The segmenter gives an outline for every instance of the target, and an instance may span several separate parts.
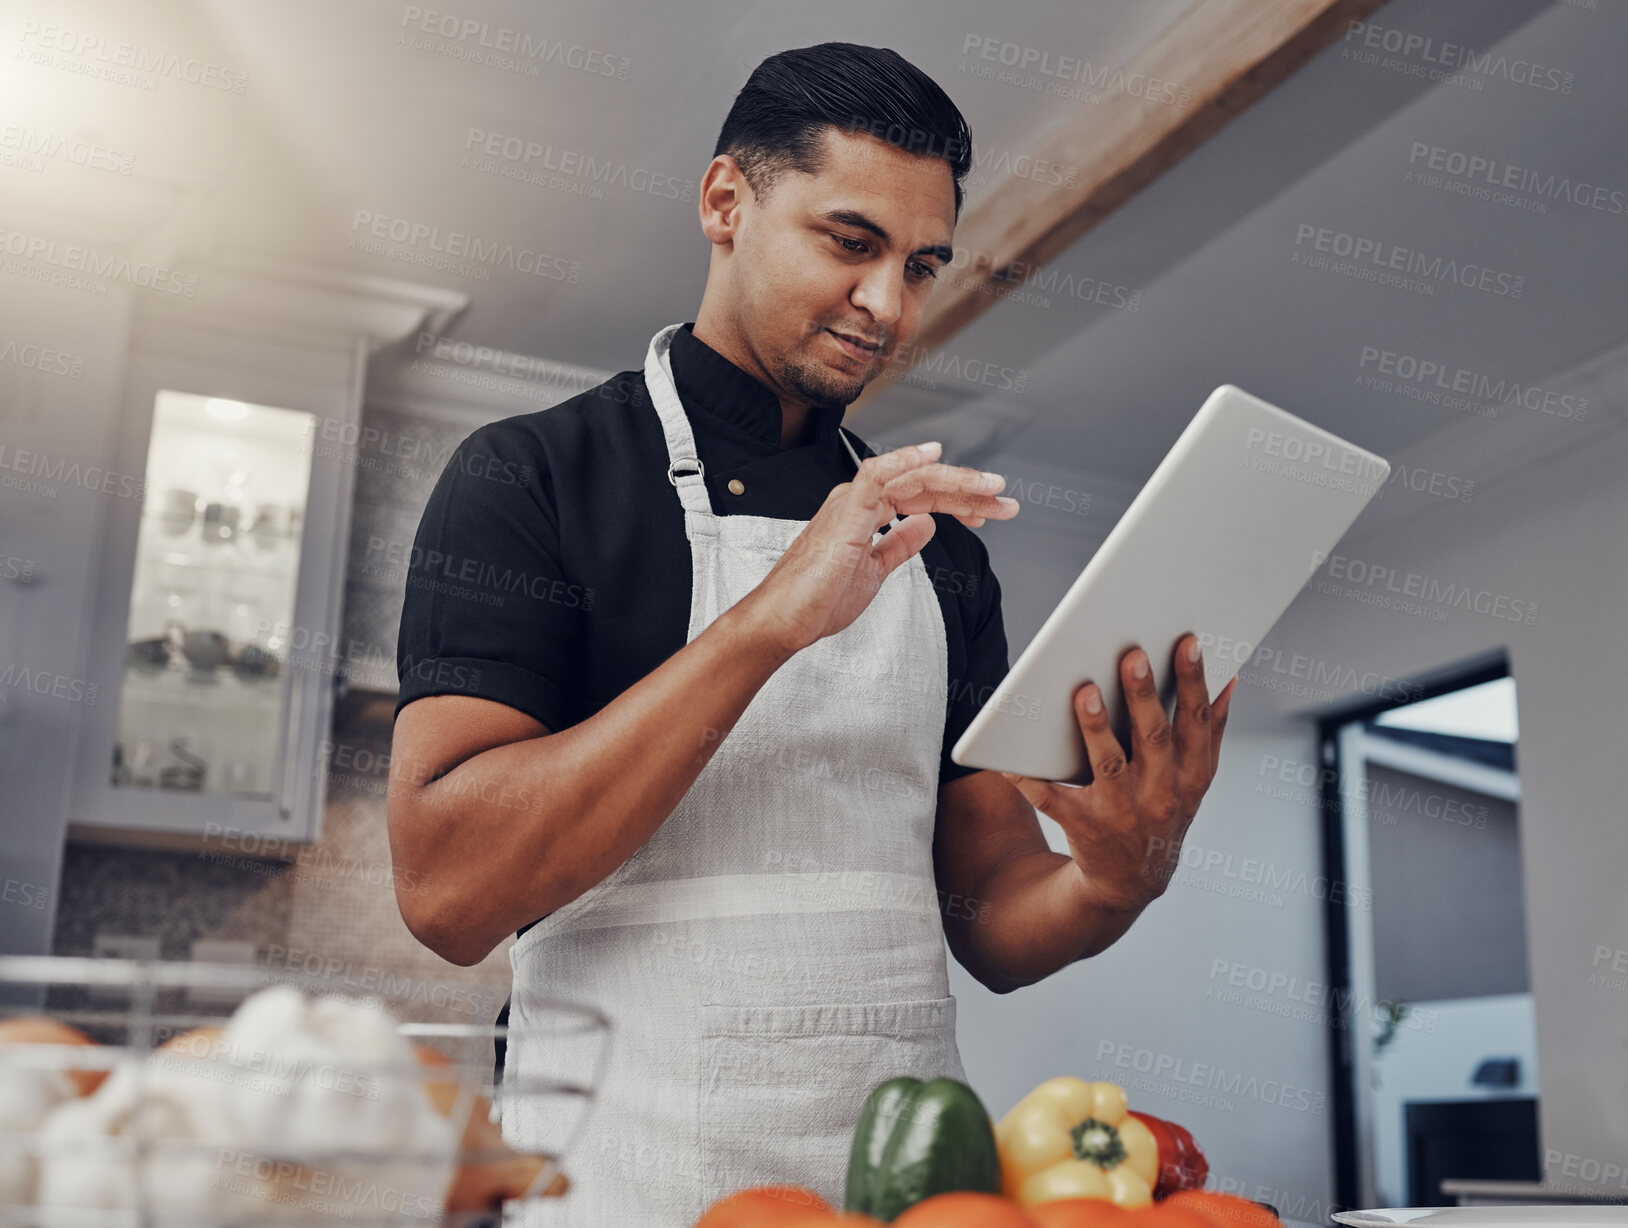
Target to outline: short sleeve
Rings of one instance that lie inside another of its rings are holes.
[[[979,769],[956,764],[950,757],[951,750],[1009,670],[1008,651],[1001,606],[1001,590],[982,540],[969,531],[964,536],[971,544],[971,562],[966,571],[976,582],[964,586],[959,608],[964,648],[959,677],[950,677],[945,733],[940,770],[940,785]]]
[[[399,690],[396,713],[415,699],[442,694],[468,695],[506,704],[557,730],[570,723],[574,665],[581,639],[580,615],[593,595],[568,579],[561,565],[559,522],[541,443],[511,419],[480,427],[458,446],[438,479],[423,514],[406,565],[405,597],[397,647]]]

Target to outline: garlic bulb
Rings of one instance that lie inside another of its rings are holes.
[[[45,1123],[47,1154],[40,1165],[39,1206],[58,1208],[135,1208],[289,1218],[419,1222],[439,1220],[458,1145],[458,1131],[434,1106],[416,1070],[415,1050],[378,1002],[308,996],[289,987],[261,990],[243,1002],[224,1029],[194,1032],[149,1056],[122,1064],[94,1096],[56,1108]],[[135,1145],[144,1138],[148,1155],[138,1163]]]

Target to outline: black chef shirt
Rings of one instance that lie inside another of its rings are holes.
[[[559,404],[481,426],[456,449],[430,496],[410,555],[397,655],[400,689],[396,712],[415,699],[436,694],[466,694],[509,705],[557,731],[588,718],[686,644],[691,596],[691,555],[659,418],[648,395],[641,364]],[[693,335],[691,321],[675,332],[669,354],[674,382],[690,423],[714,512],[806,521],[814,516],[832,487],[852,478],[855,466],[838,433],[842,408],[813,409],[809,418],[810,443],[782,449],[780,402],[770,389]],[[946,631],[949,691],[940,769],[941,783],[973,771],[950,762],[948,751],[1009,668],[998,585],[979,537],[951,516],[935,513],[936,531],[921,555],[938,597]],[[849,434],[861,457],[874,452]]]

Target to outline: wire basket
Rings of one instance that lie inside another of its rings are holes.
[[[381,976],[363,992],[326,976],[246,965],[16,956],[0,958],[0,1228],[249,1228],[260,1225],[491,1225],[565,1192],[569,1182],[564,1162],[587,1117],[608,1049],[610,1022],[593,1007],[527,996],[524,1027],[422,1021],[423,981]],[[526,1075],[493,1080],[492,1047],[498,1040],[548,1057],[528,1060]]]

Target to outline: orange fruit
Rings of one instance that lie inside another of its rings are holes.
[[[1026,1210],[1015,1202],[1000,1196],[979,1192],[957,1191],[935,1195],[913,1205],[893,1221],[895,1228],[1034,1228],[1035,1223]]]
[[[1141,1221],[1132,1219],[1133,1214],[1139,1216],[1143,1212],[1131,1212],[1105,1199],[1069,1198],[1040,1204],[1027,1208],[1032,1221],[1041,1228],[1130,1228]]]
[[[1266,1208],[1260,1204],[1236,1195],[1214,1191],[1189,1190],[1172,1194],[1159,1205],[1166,1207],[1174,1207],[1199,1213],[1221,1228],[1281,1228],[1281,1221]]]
[[[784,1228],[799,1219],[815,1222],[834,1219],[832,1210],[819,1194],[809,1189],[793,1186],[764,1186],[740,1190],[717,1201],[704,1213],[693,1228]]]
[[[1207,1213],[1191,1207],[1173,1206],[1167,1200],[1136,1211],[1134,1221],[1136,1228],[1216,1228],[1216,1222]]]

